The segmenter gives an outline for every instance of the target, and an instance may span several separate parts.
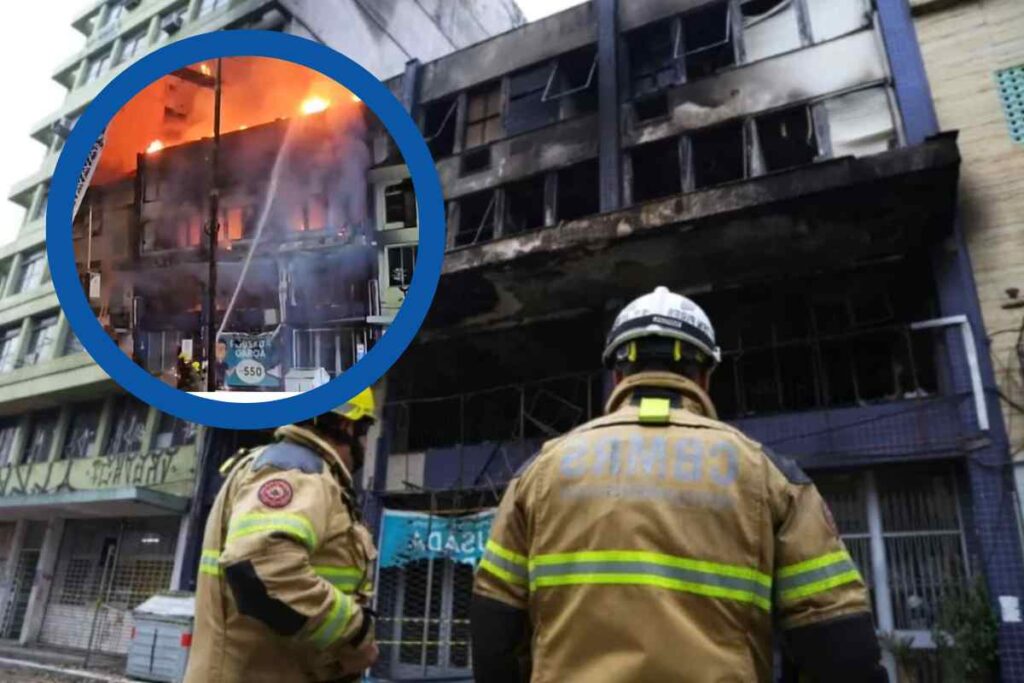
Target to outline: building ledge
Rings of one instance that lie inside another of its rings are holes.
[[[94,361],[88,353],[84,352],[59,357],[37,365],[21,368],[5,375],[0,375],[0,416],[22,414],[35,409],[43,409],[60,405],[65,402],[90,400],[98,397],[101,391],[114,389],[116,385]]]
[[[143,487],[130,486],[121,488],[48,493],[0,498],[0,520],[38,517],[43,518],[55,516],[69,518],[110,518],[181,514],[188,508],[189,498],[168,494]]]
[[[453,332],[456,325],[484,327],[502,322],[521,323],[549,314],[557,300],[557,310],[600,310],[612,299],[625,298],[669,280],[679,287],[740,283],[784,272],[794,274],[908,253],[952,228],[960,158],[954,134],[943,134],[918,145],[863,158],[844,157],[659,200],[447,252],[442,277],[426,328]]]

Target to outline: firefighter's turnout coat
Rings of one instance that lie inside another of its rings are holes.
[[[671,373],[642,373],[623,380],[609,398],[606,414],[549,443],[507,488],[475,579],[475,593],[527,611],[531,627],[532,682],[770,681],[773,652],[773,621],[785,630],[870,611],[866,587],[837,532],[826,504],[804,473],[796,466],[718,420],[710,400],[696,384]]]
[[[356,521],[350,473],[330,445],[311,430],[289,425],[276,431],[277,442],[240,456],[232,467],[211,511],[205,531],[196,598],[196,621],[186,683],[282,683],[341,680],[358,673],[345,661],[354,653],[352,639],[373,637],[362,624],[369,617],[361,611],[371,595],[372,564],[377,555],[367,529]]]

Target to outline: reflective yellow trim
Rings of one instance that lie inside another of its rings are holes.
[[[562,564],[574,562],[642,562],[693,570],[713,574],[750,580],[767,587],[772,586],[772,578],[768,575],[751,568],[705,561],[646,551],[614,551],[586,551],[540,555],[530,558],[529,565],[531,569],[536,566]]]
[[[490,551],[502,558],[508,561],[525,567],[529,565],[526,557],[520,554],[516,553],[501,546],[491,539],[488,539],[485,549]]]
[[[340,637],[349,623],[353,615],[353,599],[334,586],[334,601],[331,609],[325,619],[310,637],[316,647],[320,649],[326,649]]]
[[[283,533],[305,544],[311,551],[317,547],[317,539],[315,531],[310,521],[303,516],[287,513],[248,513],[232,518],[228,531],[227,542],[246,536],[261,533],[271,533],[276,532]]]
[[[635,362],[637,359],[637,347],[635,341],[630,341],[628,344],[628,355],[627,357],[629,362]]]
[[[350,566],[313,565],[312,569],[319,576],[330,582],[334,586],[350,592],[355,589],[363,577],[363,571],[357,567]]]
[[[780,601],[790,601],[820,593],[845,584],[860,581],[861,577],[859,571],[854,569],[822,580],[807,584],[791,590],[785,591],[779,594]]]
[[[841,550],[813,558],[796,564],[784,566],[777,570],[776,575],[777,578],[785,578],[797,574],[821,568],[833,564],[851,559],[849,555],[845,550]]]
[[[540,577],[531,582],[531,588],[589,584],[622,585],[648,585],[678,591],[713,597],[730,599],[752,604],[766,611],[770,611],[771,607],[770,601],[751,592],[645,574],[566,574],[554,576]]]
[[[219,564],[220,550],[204,549],[201,553],[200,562],[198,570],[200,573],[218,577],[221,576],[221,569]]]
[[[669,399],[665,398],[656,398],[649,397],[641,399],[639,411],[639,422],[646,424],[667,424],[669,420],[671,403]]]
[[[526,586],[528,582],[526,578],[518,576],[498,566],[489,560],[483,558],[479,564],[479,568],[485,570],[508,583],[515,585]]]

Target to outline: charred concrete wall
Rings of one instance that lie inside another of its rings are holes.
[[[409,59],[428,61],[523,24],[525,19],[514,0],[459,0],[455,1],[373,0],[281,0],[281,4],[292,18],[288,31],[313,38],[356,58],[362,65],[379,77],[386,78],[401,72]]]

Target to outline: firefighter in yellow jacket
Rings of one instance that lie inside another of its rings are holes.
[[[771,681],[774,637],[779,634],[788,654],[811,680],[861,683],[887,680],[871,618],[868,593],[818,491],[799,467],[719,421],[707,394],[710,372],[721,357],[709,319],[694,302],[660,287],[628,305],[615,320],[603,355],[616,380],[605,414],[546,444],[511,482],[503,498],[475,579],[472,610],[473,663],[476,680],[488,683],[529,680],[535,683],[728,682]]]
[[[353,494],[353,475],[363,464],[366,431],[373,420],[374,402],[369,389],[334,411],[302,424],[278,428],[275,443],[232,458],[221,468],[227,477],[214,503],[205,530],[196,599],[196,621],[186,683],[279,683],[359,680],[361,673],[377,658],[372,611],[368,608],[376,552],[367,529],[359,522]]]

